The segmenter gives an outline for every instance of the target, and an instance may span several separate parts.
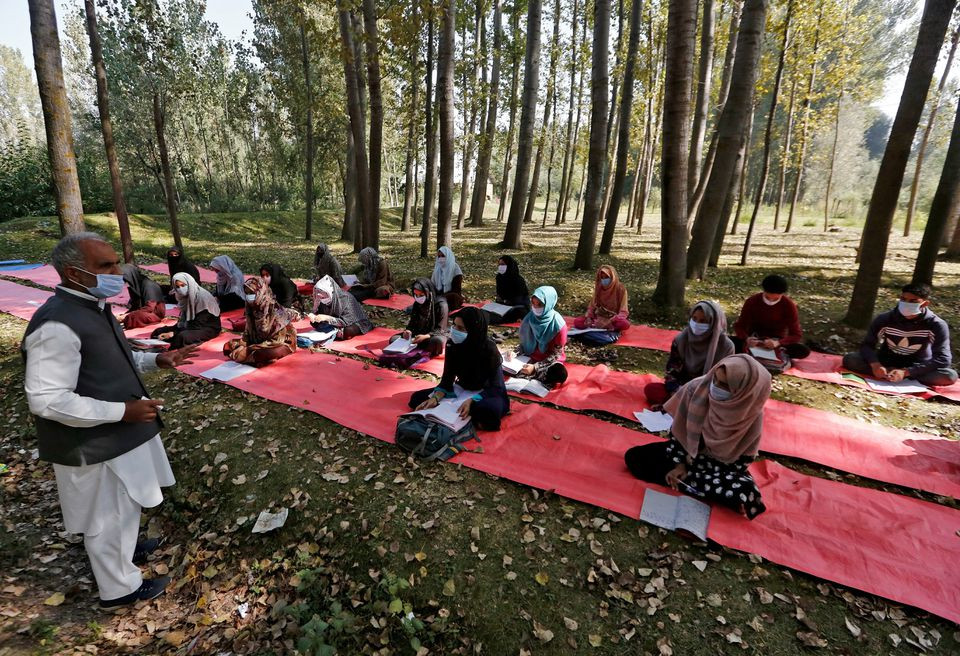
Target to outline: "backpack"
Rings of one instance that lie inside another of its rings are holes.
[[[410,368],[425,358],[426,352],[418,347],[406,353],[381,353],[378,357],[378,365],[382,367],[391,368],[402,370]]]
[[[620,334],[618,331],[592,331],[578,334],[571,337],[571,339],[575,339],[588,346],[603,346],[611,344],[619,340]]]
[[[471,421],[456,432],[447,426],[419,415],[401,415],[398,419],[395,434],[396,444],[403,450],[421,459],[446,461],[461,452],[469,450],[462,444],[473,439],[479,439]]]

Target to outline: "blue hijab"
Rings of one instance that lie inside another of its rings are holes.
[[[544,304],[544,311],[540,316],[536,316],[532,311],[527,314],[520,325],[520,344],[522,352],[529,355],[536,351],[545,352],[549,343],[565,325],[564,319],[555,309],[558,298],[556,290],[551,286],[540,286],[533,292],[533,296],[539,299]]]

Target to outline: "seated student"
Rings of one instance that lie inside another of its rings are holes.
[[[342,276],[343,275],[340,263],[330,250],[326,243],[320,243],[316,248],[313,265],[314,283],[326,276],[330,276],[339,287],[343,288],[346,286]]]
[[[174,292],[178,301],[180,313],[177,325],[157,328],[152,334],[153,338],[169,341],[171,349],[178,349],[190,344],[201,343],[219,335],[221,331],[220,308],[212,294],[202,287],[188,274],[181,272],[173,276]]]
[[[296,351],[296,331],[293,323],[298,317],[296,311],[280,306],[269,287],[262,278],[255,277],[245,282],[244,286],[246,307],[245,311],[246,323],[242,338],[230,340],[224,344],[223,351],[224,355],[237,362],[258,366],[267,365]]]
[[[444,296],[451,311],[459,309],[464,304],[464,297],[462,291],[463,272],[457,262],[454,254],[448,246],[438,248],[434,269],[432,273],[431,280],[438,294]]]
[[[400,338],[412,340],[421,349],[425,351],[432,357],[440,355],[444,349],[448,327],[449,315],[449,309],[445,298],[438,295],[429,279],[421,278],[415,281],[412,286],[414,301],[407,326],[403,332],[391,337],[390,342]]]
[[[760,363],[749,355],[739,354],[722,359],[710,372],[687,383],[665,404],[664,410],[674,417],[670,440],[633,447],[625,453],[625,463],[632,474],[642,480],[671,487],[682,492],[724,505],[752,520],[766,509],[762,501],[760,492],[746,466],[757,456],[762,429],[764,404],[770,395],[771,375]]]
[[[750,347],[760,347],[777,351],[782,360],[784,354],[790,359],[803,359],[810,355],[810,349],[801,343],[802,333],[796,304],[786,293],[788,289],[788,282],[783,276],[772,274],[765,277],[762,282],[762,292],[749,297],[744,303],[739,316],[733,327],[735,335],[733,339],[737,352],[747,352]]]
[[[649,383],[644,388],[644,395],[654,410],[658,409],[684,384],[695,378],[706,374],[720,361],[734,353],[734,344],[726,334],[727,324],[725,314],[721,307],[713,301],[700,301],[692,307],[688,324],[673,340],[667,362],[664,382]]]
[[[124,264],[120,266],[124,280],[128,287],[130,300],[128,305],[129,311],[124,316],[122,322],[125,329],[137,328],[160,322],[165,316],[165,306],[164,295],[159,284],[154,281],[133,264]]]
[[[269,287],[280,305],[287,308],[292,308],[295,303],[299,301],[299,295],[296,284],[289,278],[280,265],[270,263],[266,263],[260,266],[260,276]]]
[[[551,286],[541,286],[536,289],[531,297],[531,310],[522,321],[519,332],[520,342],[517,354],[528,356],[530,361],[521,368],[518,377],[536,379],[549,388],[566,381],[568,373],[563,363],[565,359],[565,347],[567,340],[567,326],[562,316],[555,309],[558,298],[556,290]],[[514,354],[508,353],[508,359],[512,358]]]
[[[453,396],[455,383],[459,384],[463,389],[477,393],[462,403],[459,410],[461,417],[470,416],[475,428],[482,430],[495,431],[500,429],[502,418],[509,412],[510,404],[504,383],[501,354],[494,343],[487,335],[488,325],[484,312],[475,307],[465,307],[453,316],[453,324],[450,331],[450,342],[446,350],[443,372],[440,382],[436,387],[417,391],[410,397],[409,406],[418,410],[434,407],[446,396]]]
[[[168,270],[170,278],[170,285],[161,285],[164,294],[171,294],[173,287],[173,278],[175,274],[182,272],[189,274],[200,285],[200,275],[198,269],[183,252],[180,248],[174,246],[168,249],[167,256]]]
[[[512,256],[504,255],[499,258],[496,277],[496,302],[505,305],[512,306],[512,309],[502,316],[487,312],[489,324],[497,324],[512,323],[521,319],[529,312],[530,304],[530,293],[526,282],[519,271],[519,265]]]
[[[337,331],[336,340],[348,339],[369,332],[374,326],[367,316],[361,304],[350,294],[337,285],[332,277],[327,275],[315,283],[313,293],[313,312],[307,315],[315,329],[323,331],[335,327]]]
[[[620,332],[626,330],[630,327],[628,319],[628,294],[625,286],[621,283],[614,267],[607,265],[602,265],[596,273],[594,294],[585,316],[576,318],[573,326],[578,329],[595,328]]]
[[[220,255],[213,258],[209,265],[217,274],[216,288],[214,294],[219,304],[221,311],[226,311],[238,309],[244,307],[244,294],[243,290],[244,276],[241,270],[228,255]]]
[[[358,276],[359,282],[350,288],[350,293],[354,295],[358,301],[363,301],[371,298],[386,299],[394,292],[396,285],[390,268],[385,258],[379,255],[377,251],[371,247],[366,247],[359,252],[358,257],[361,267]]]
[[[911,283],[903,287],[897,307],[875,317],[865,335],[859,351],[848,353],[843,357],[843,367],[855,372],[894,382],[908,378],[929,386],[947,386],[956,382],[958,376],[953,367],[948,324],[929,309],[930,286]]]

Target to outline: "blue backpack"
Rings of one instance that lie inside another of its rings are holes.
[[[604,346],[614,343],[619,340],[620,334],[618,331],[591,331],[572,336],[571,339],[575,339],[588,346]]]
[[[421,459],[446,461],[461,452],[470,450],[462,445],[473,439],[479,439],[471,421],[456,432],[447,426],[420,415],[403,415],[398,418],[395,435],[396,444],[403,450]]]

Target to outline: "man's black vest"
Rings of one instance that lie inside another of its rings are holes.
[[[114,318],[109,303],[101,310],[97,302],[80,297],[59,288],[31,318],[23,340],[47,321],[63,323],[79,336],[81,344],[79,373],[75,390],[78,395],[109,402],[124,402],[149,396],[135,365],[130,348],[119,324]],[[94,464],[109,460],[134,449],[157,435],[162,425],[160,419],[147,423],[107,423],[92,427],[75,428],[35,415],[38,436],[40,459],[61,465],[76,466]],[[22,344],[21,352],[25,362],[28,356]]]

